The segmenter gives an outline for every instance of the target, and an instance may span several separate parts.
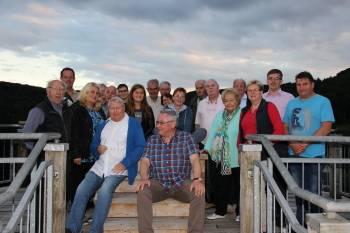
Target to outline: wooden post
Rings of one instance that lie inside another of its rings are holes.
[[[240,147],[240,153],[239,157],[240,165],[240,233],[252,233],[253,231],[253,187],[253,175],[254,161],[261,160],[261,156],[262,146],[259,144],[241,144]]]
[[[328,232],[337,233],[348,233],[350,228],[350,221],[348,220],[336,213],[327,213],[325,214],[307,214],[307,220],[308,232],[311,233],[330,233]]]
[[[58,233],[65,233],[65,226],[66,204],[66,162],[67,156],[68,144],[61,144],[49,143],[44,147],[45,155],[45,160],[53,160],[53,187],[52,198],[53,202],[52,205],[52,214],[53,212],[52,221],[52,228],[53,232]]]

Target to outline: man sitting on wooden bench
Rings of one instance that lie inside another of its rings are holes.
[[[137,208],[138,214],[138,228],[140,233],[153,233],[152,223],[153,219],[152,207],[152,203],[161,201],[169,198],[173,198],[182,202],[190,203],[188,226],[188,232],[203,232],[204,223],[205,203],[204,193],[205,189],[201,181],[201,170],[198,151],[197,147],[190,133],[180,131],[176,129],[176,123],[177,115],[175,111],[167,109],[160,112],[156,125],[158,131],[158,135],[152,135],[148,140],[141,160],[140,171],[141,180],[138,186]],[[193,176],[191,181],[191,172],[192,170]]]

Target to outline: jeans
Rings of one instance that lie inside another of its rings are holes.
[[[304,186],[302,186],[302,164],[289,164],[289,169],[294,179],[300,188],[307,190],[313,193],[318,194],[318,185],[320,181],[318,177],[318,164],[304,164]],[[297,210],[296,217],[300,224],[302,224],[305,222],[303,220],[306,213],[317,213],[320,211],[318,207],[310,203],[310,209],[308,203],[309,202],[304,202],[304,209],[305,207],[304,216],[302,215],[303,201],[300,197],[296,197],[296,202]],[[319,168],[322,169],[322,167]]]
[[[79,185],[75,195],[71,210],[67,218],[66,227],[69,230],[74,233],[79,233],[81,230],[86,207],[89,200],[96,192],[100,188],[98,194],[96,203],[93,215],[93,220],[89,232],[94,233],[103,233],[103,226],[109,210],[112,199],[113,194],[116,188],[127,176],[114,175],[103,178],[98,176],[93,172],[89,171],[86,175],[84,179]]]

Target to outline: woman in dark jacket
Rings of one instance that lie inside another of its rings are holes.
[[[90,151],[90,146],[94,134],[97,127],[106,117],[101,109],[101,105],[98,101],[99,89],[97,84],[90,82],[83,87],[78,98],[78,101],[71,106],[71,110],[72,112],[70,122],[70,140],[69,157],[67,163],[67,201],[72,201],[74,197],[76,189],[86,174],[93,164],[95,159],[93,155]]]
[[[146,92],[144,87],[140,84],[136,84],[134,85],[133,85],[130,91],[128,101],[126,107],[126,111],[128,115],[136,118],[140,123],[143,129],[144,134],[146,139],[151,135],[155,126],[154,123],[154,117],[153,112],[151,108],[148,104],[146,100]]]
[[[192,133],[193,129],[192,125],[193,121],[193,114],[191,109],[185,105],[186,91],[184,88],[180,87],[174,90],[173,97],[173,104],[169,104],[166,108],[169,108],[173,110],[178,114],[177,123],[177,129],[191,133]]]

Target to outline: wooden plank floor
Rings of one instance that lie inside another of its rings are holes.
[[[228,213],[226,217],[227,218],[222,219],[212,220],[207,220],[206,218],[205,222],[204,233],[239,233],[240,231],[240,223],[235,221],[235,217],[233,213]],[[206,216],[213,213],[216,210],[213,208],[209,208],[211,209],[206,209]],[[88,231],[88,225],[84,225],[83,233],[87,233]],[[91,216],[92,214],[92,210],[87,211],[87,215]]]

